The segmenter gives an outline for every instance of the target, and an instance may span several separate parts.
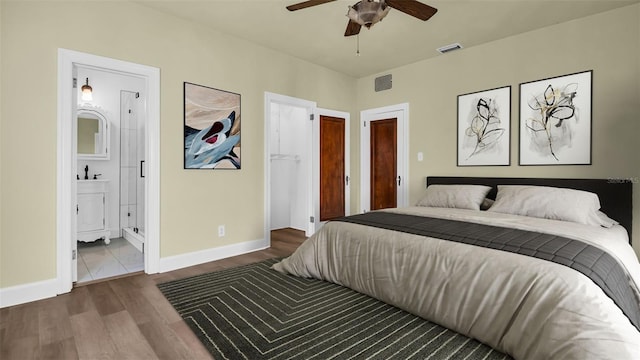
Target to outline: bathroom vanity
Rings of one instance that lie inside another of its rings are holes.
[[[108,225],[107,197],[108,180],[104,179],[96,179],[92,180],[77,180],[77,202],[77,241],[90,242],[103,238],[106,245],[110,243],[110,233]]]

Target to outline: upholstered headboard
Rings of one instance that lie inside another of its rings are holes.
[[[631,243],[632,223],[632,182],[624,180],[619,181],[608,179],[566,179],[544,178],[503,178],[481,177],[451,177],[431,176],[427,178],[427,186],[431,184],[474,184],[491,186],[492,189],[488,197],[494,200],[497,192],[497,185],[531,185],[548,186],[577,189],[594,193],[598,195],[601,203],[601,210],[611,218],[619,222],[627,231],[629,235],[629,240]]]

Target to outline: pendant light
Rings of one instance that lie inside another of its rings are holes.
[[[82,93],[82,100],[85,101],[92,101],[92,88],[93,87],[89,86],[88,78],[86,78],[86,84],[81,87]]]

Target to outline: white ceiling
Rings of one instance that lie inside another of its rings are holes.
[[[436,48],[457,42],[466,48],[540,28],[640,2],[640,0],[419,0],[438,9],[437,13],[425,23],[393,8],[385,19],[368,30],[363,28],[359,36],[360,56],[356,56],[357,36],[343,37],[347,22],[347,6],[354,4],[358,0],[340,0],[293,12],[286,10],[285,6],[301,2],[297,0],[138,0],[141,4],[188,20],[209,28],[233,35],[357,78],[374,74],[393,68],[437,56],[446,56],[437,52]]]

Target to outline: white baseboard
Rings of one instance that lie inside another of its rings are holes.
[[[268,248],[269,244],[268,240],[260,239],[251,241],[223,246],[195,252],[162,258],[160,260],[159,272],[162,273],[200,264],[221,259],[244,254]]]
[[[263,239],[240,243],[184,254],[168,257],[160,259],[160,272],[166,272],[200,264],[264,249],[269,248],[269,243]],[[58,279],[53,279],[36,282],[5,288],[0,288],[0,308],[12,306],[57,296],[59,286]]]
[[[59,286],[58,279],[53,279],[30,283],[6,288],[0,288],[0,308],[12,306],[39,300],[56,296]]]

